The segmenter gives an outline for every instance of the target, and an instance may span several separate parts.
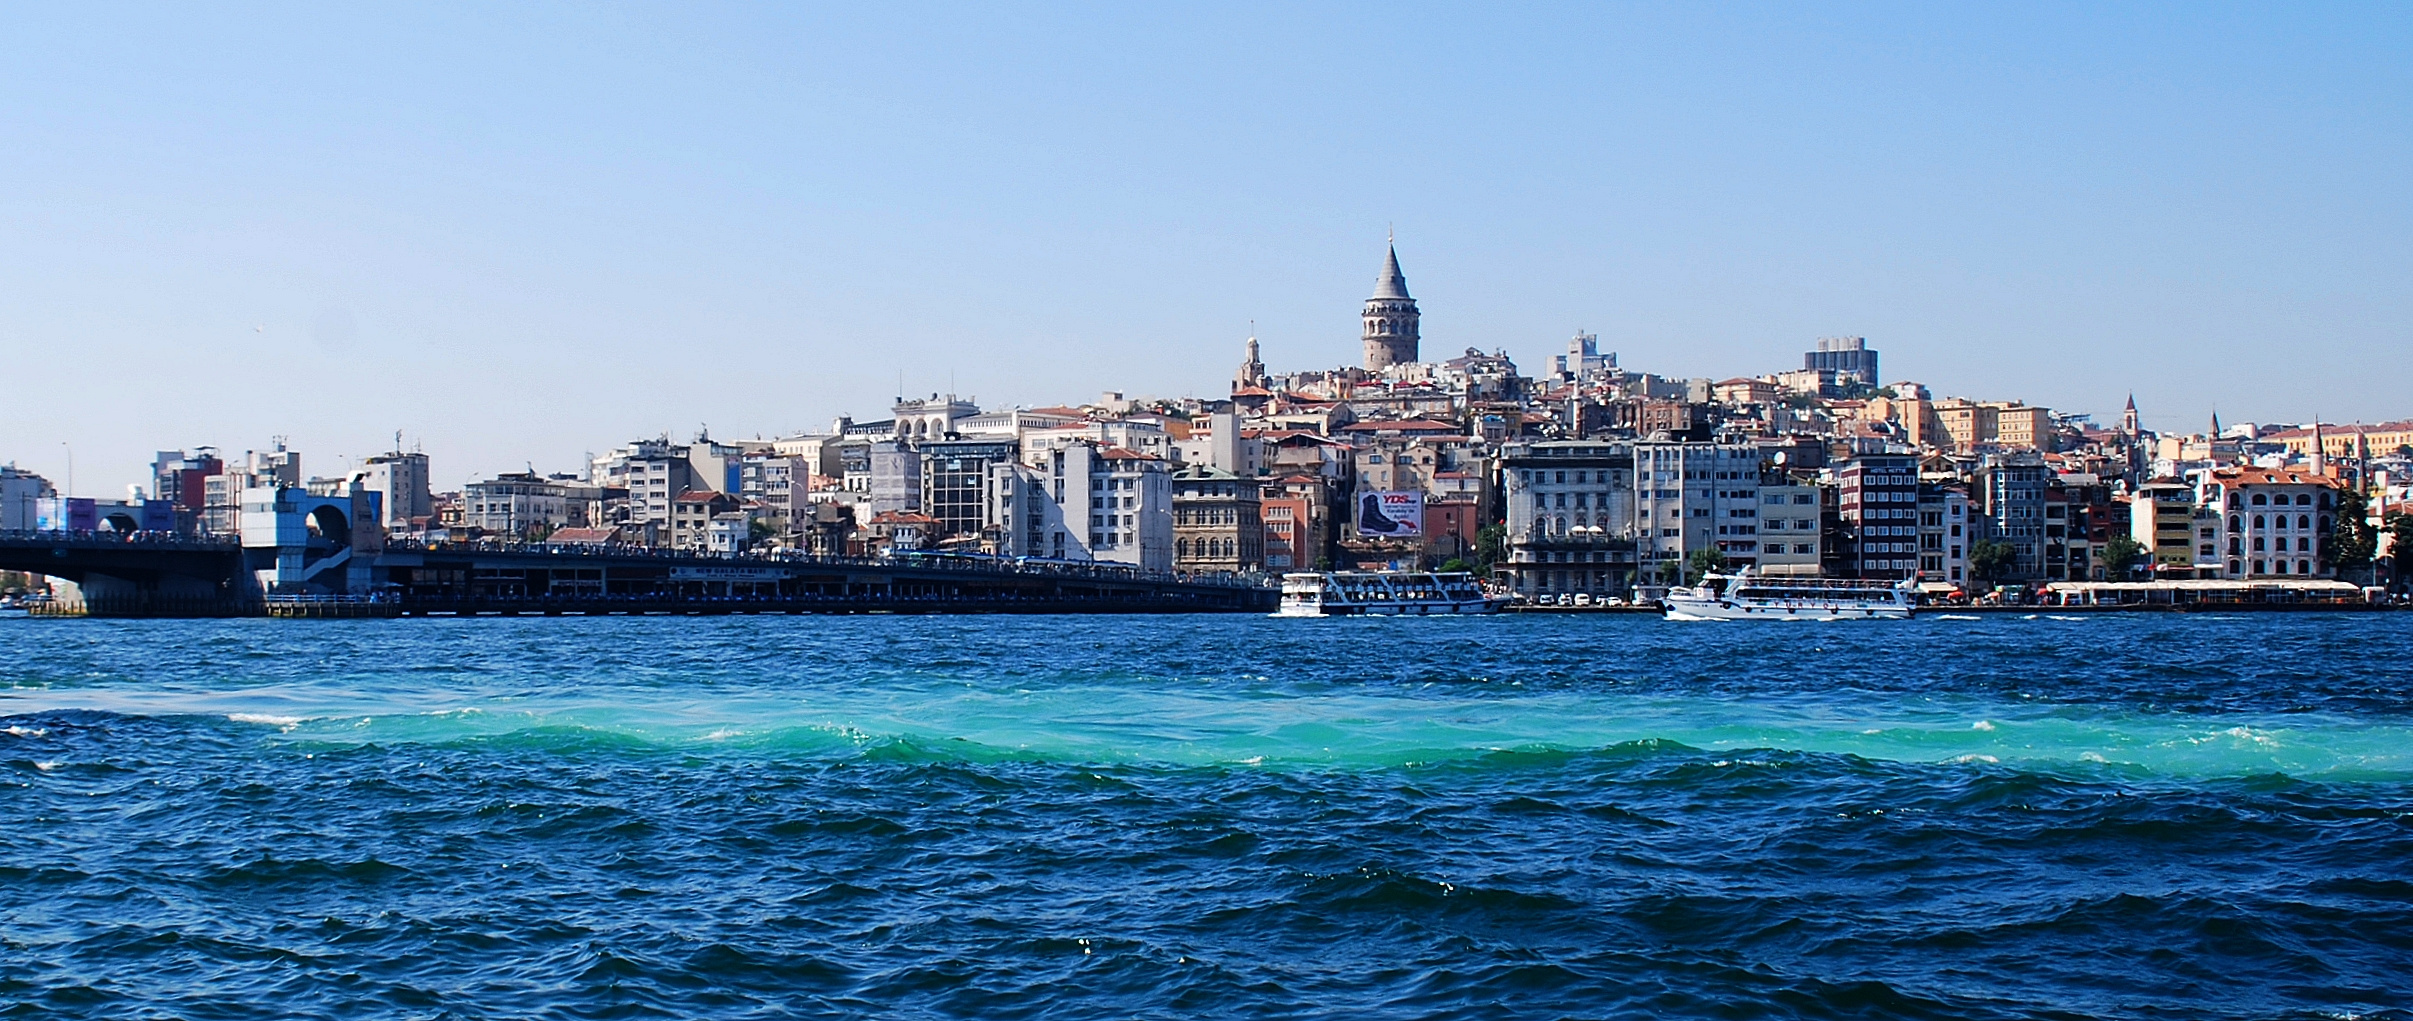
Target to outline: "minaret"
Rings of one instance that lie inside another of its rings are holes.
[[[1366,370],[1377,372],[1393,364],[1418,361],[1419,327],[1420,314],[1415,302],[1408,292],[1393,246],[1389,248],[1374,294],[1365,301],[1363,311],[1364,332],[1362,336]]]
[[[2317,416],[2311,427],[2310,448],[2310,469],[2313,475],[2328,475],[2324,440],[2321,429],[2321,425]]]

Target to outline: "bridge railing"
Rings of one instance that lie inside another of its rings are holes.
[[[793,552],[739,553],[630,545],[597,545],[487,540],[428,542],[416,540],[390,540],[385,547],[387,552],[535,554],[556,557],[570,556],[600,559],[646,559],[739,566],[817,566],[882,569],[900,567],[980,574],[1026,576],[1036,574],[1106,581],[1174,582],[1246,588],[1266,587],[1264,579],[1244,575],[1159,572],[1101,562],[1072,562],[936,552],[909,552],[886,557],[850,557]]]
[[[37,530],[14,529],[0,531],[0,543],[63,546],[86,549],[126,548],[167,551],[230,552],[240,549],[239,542],[233,539],[202,538],[175,532],[155,531],[120,532],[113,530]]]

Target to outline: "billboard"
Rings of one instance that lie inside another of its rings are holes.
[[[1361,493],[1358,498],[1357,531],[1360,536],[1406,538],[1418,537],[1422,531],[1424,493],[1420,491],[1374,491]]]

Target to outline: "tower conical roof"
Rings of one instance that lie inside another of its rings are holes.
[[[1386,261],[1378,280],[1372,299],[1388,299],[1413,300],[1407,290],[1406,284],[1397,259],[1395,245],[1387,249]]]

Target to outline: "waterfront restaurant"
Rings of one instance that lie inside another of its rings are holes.
[[[2369,602],[2363,589],[2351,583],[2331,579],[2277,580],[2181,580],[2138,582],[2054,582],[2044,586],[2044,605],[2073,606],[2202,606],[2206,608],[2271,605],[2351,605]]]

